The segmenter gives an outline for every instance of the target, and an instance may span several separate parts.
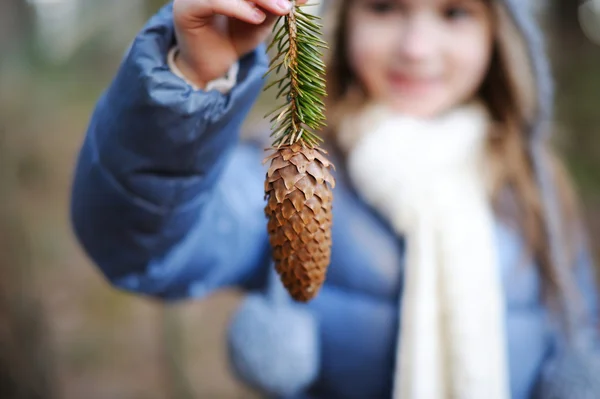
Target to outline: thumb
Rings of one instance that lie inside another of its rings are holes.
[[[231,38],[234,43],[238,56],[242,56],[254,50],[259,44],[267,39],[272,31],[275,23],[280,16],[269,12],[266,12],[266,19],[260,24],[249,24],[239,20],[231,19],[230,22],[230,32]],[[308,0],[297,0],[295,5],[301,5],[306,4]]]
[[[257,46],[268,38],[278,17],[276,14],[267,13],[267,16],[263,23],[257,25],[253,24],[249,24],[243,21],[232,19],[229,20],[229,33],[237,54],[240,57],[254,50]]]

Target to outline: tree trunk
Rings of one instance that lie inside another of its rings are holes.
[[[50,371],[52,359],[46,326],[39,300],[35,296],[31,287],[32,272],[28,254],[31,253],[27,237],[20,218],[20,211],[15,193],[17,192],[15,173],[15,156],[6,150],[6,138],[7,130],[0,127],[0,196],[2,203],[0,210],[0,398],[15,399],[50,399],[55,397],[54,379]]]
[[[551,6],[552,25],[554,26],[557,36],[571,43],[580,43],[585,38],[580,27],[578,16],[578,9],[581,1],[576,0],[553,0]]]
[[[0,50],[2,54],[6,54],[5,50],[12,47],[20,45],[28,36],[31,31],[31,24],[29,16],[28,7],[26,1],[22,0],[0,0]]]

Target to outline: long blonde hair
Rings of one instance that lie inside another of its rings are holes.
[[[526,257],[535,261],[542,280],[545,297],[557,306],[564,289],[553,264],[540,191],[535,176],[530,154],[531,138],[523,131],[536,109],[535,82],[524,71],[529,68],[526,49],[517,31],[508,26],[510,19],[504,10],[495,3],[496,38],[489,70],[478,94],[487,105],[493,117],[494,126],[489,136],[489,159],[495,173],[493,203],[497,215],[505,222],[515,226],[520,230],[526,242]],[[359,107],[367,100],[364,90],[352,71],[348,61],[347,49],[349,0],[343,6],[331,7],[326,19],[328,42],[331,50],[326,61],[328,94],[327,101],[329,135],[335,135],[338,120]],[[560,195],[563,243],[573,265],[579,228],[578,217],[578,208],[573,190],[563,166],[556,156],[551,156],[554,180]]]

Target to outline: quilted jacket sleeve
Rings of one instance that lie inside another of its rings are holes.
[[[268,245],[263,207],[261,151],[239,143],[239,127],[260,92],[268,61],[263,45],[240,60],[236,85],[228,92],[194,90],[167,67],[167,53],[175,41],[172,20],[172,5],[168,5],[153,17],[135,38],[112,83],[98,101],[77,160],[71,198],[71,218],[75,233],[86,252],[110,282],[121,289],[165,299],[200,297],[221,287],[230,286],[251,287],[264,279],[268,256]]]

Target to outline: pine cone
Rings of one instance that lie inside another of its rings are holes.
[[[324,282],[331,252],[332,192],[336,182],[328,169],[334,165],[324,155],[325,151],[319,148],[310,149],[297,142],[290,146],[282,146],[273,154],[266,158],[265,162],[271,160],[265,183],[265,193],[268,200],[265,210],[268,221],[268,229],[276,271],[280,276],[283,284],[293,298],[301,302],[306,302],[315,297]]]

